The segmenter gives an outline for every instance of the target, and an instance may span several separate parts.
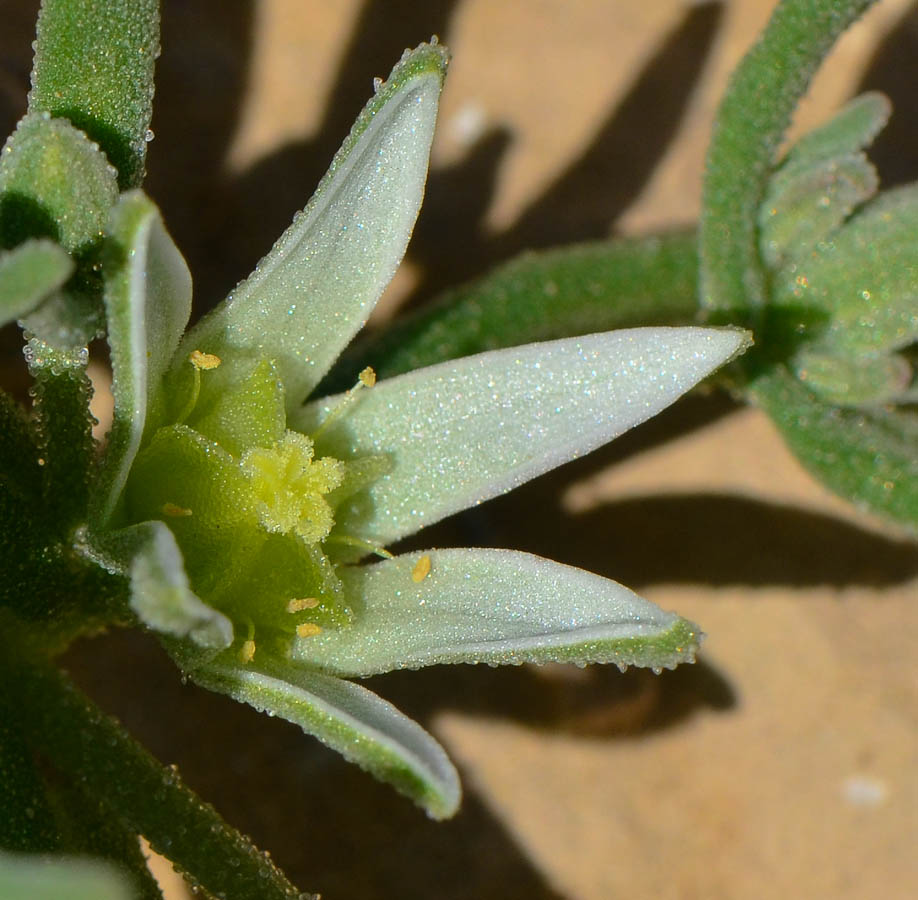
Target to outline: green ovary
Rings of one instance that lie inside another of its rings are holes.
[[[285,653],[293,638],[348,624],[351,617],[334,567],[322,547],[333,527],[335,503],[366,485],[368,470],[381,475],[383,470],[373,458],[346,462],[329,457],[316,459],[312,440],[306,435],[284,429],[283,391],[272,365],[262,361],[243,383],[203,409],[194,408],[183,423],[160,426],[148,439],[135,460],[126,490],[127,510],[132,522],[157,519],[167,522],[181,550],[192,589],[203,601],[227,614],[236,626],[236,646],[243,661],[253,658],[256,637],[258,652]]]

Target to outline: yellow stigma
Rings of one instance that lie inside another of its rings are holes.
[[[367,366],[359,374],[359,381],[366,387],[373,387],[376,382],[376,374],[372,367]]]
[[[267,530],[276,533],[294,533],[310,544],[319,542],[328,535],[334,523],[333,512],[324,496],[342,484],[346,468],[341,461],[328,457],[315,460],[312,441],[305,435],[290,431],[271,448],[253,448],[242,457],[241,467],[250,480],[260,524]]]

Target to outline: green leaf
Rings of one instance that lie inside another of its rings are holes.
[[[35,113],[25,116],[7,141],[0,159],[0,244],[10,248],[32,237],[51,237],[69,252],[79,254],[96,242],[107,224],[109,209],[117,201],[118,189],[115,172],[95,143],[67,121]]]
[[[451,817],[458,809],[461,791],[457,773],[440,745],[416,723],[387,702],[362,686],[272,659],[261,660],[245,664],[222,658],[189,673],[196,683],[294,723],[378,778],[389,783],[423,807],[435,819]]]
[[[67,121],[33,113],[22,119],[0,155],[0,246],[13,247],[31,238],[50,238],[71,254],[77,264],[77,271],[64,292],[25,320],[25,326],[42,341],[62,350],[74,350],[86,344],[101,332],[102,322],[99,300],[98,255],[101,236],[106,226],[110,209],[117,199],[118,189],[114,171],[96,145]]]
[[[855,410],[839,408],[820,399],[781,366],[756,379],[750,387],[750,395],[771,417],[782,433],[790,448],[810,472],[838,494],[867,509],[904,525],[918,535],[918,418],[913,413],[896,409]]]
[[[773,180],[780,180],[802,170],[853,154],[869,146],[887,123],[892,112],[890,99],[880,92],[867,92],[850,101],[826,123],[812,130],[796,141],[785,157]]]
[[[301,404],[364,322],[391,278],[404,254],[422,199],[438,103],[447,57],[440,46],[422,45],[406,55],[363,110],[310,201],[247,280],[240,284],[223,304],[188,333],[178,357],[179,363],[196,349],[219,356],[224,362],[202,384],[202,394],[226,392],[228,385],[243,378],[261,358],[273,359],[285,387],[288,412]]]
[[[68,119],[98,143],[119,173],[119,184],[122,190],[139,186],[143,178],[148,130],[152,109],[154,61],[159,54],[159,9],[157,0],[43,0],[38,23],[29,111]]]
[[[805,347],[794,357],[793,366],[796,376],[826,402],[839,406],[865,407],[898,402],[902,398],[907,397],[913,374],[911,365],[903,355],[860,354],[856,356],[834,355]]]
[[[782,0],[763,33],[735,71],[717,116],[707,158],[700,235],[701,277],[701,302],[708,310],[719,313],[717,320],[747,323],[766,302],[766,278],[759,254],[758,215],[778,148],[793,111],[817,67],[839,36],[874,0]]]
[[[68,859],[59,857],[54,859],[38,856],[26,856],[0,853],[0,895],[6,900],[109,900],[134,900],[125,879],[113,867],[99,862],[74,858]]]
[[[30,240],[7,252],[0,252],[0,326],[24,317],[51,294],[61,288],[73,272],[74,265],[68,254],[56,244],[47,240]]]
[[[640,326],[693,324],[697,314],[697,236],[693,233],[680,233],[646,238],[605,241],[522,254],[482,278],[447,292],[429,306],[396,322],[368,340],[359,340],[346,351],[327,380],[332,390],[344,390],[354,384],[356,373],[369,364],[383,379],[455,358],[495,349],[601,331]]]
[[[93,515],[94,522],[98,528],[113,515],[146,426],[161,401],[161,381],[189,318],[191,307],[191,278],[184,260],[165,229],[156,206],[140,191],[124,194],[111,216],[109,244],[105,258],[105,300],[113,376],[114,414],[112,430],[103,462]]]
[[[856,208],[875,194],[879,185],[877,173],[862,154],[852,154],[832,159],[797,172],[791,177],[771,180],[759,214],[761,255],[766,265],[773,269],[785,267],[786,271],[796,274],[798,264],[805,264],[810,254],[824,242],[832,237]]]
[[[501,350],[456,360],[395,377],[361,392],[349,410],[316,439],[316,451],[341,459],[380,454],[388,456],[393,467],[363,493],[342,504],[335,517],[341,533],[384,546],[446,516],[514,488],[533,477],[600,446],[669,405],[691,387],[748,346],[748,334],[736,330],[686,328],[631,329]],[[291,418],[291,426],[310,435],[343,398],[334,396],[308,405]]]
[[[918,184],[882,193],[855,215],[824,244],[796,267],[795,273],[788,272],[776,280],[774,286],[775,303],[790,306],[807,306],[826,313],[829,318],[828,328],[817,337],[819,350],[837,353],[844,352],[854,356],[900,349],[918,339],[918,242],[914,239],[918,225]]]
[[[340,573],[349,602],[354,608],[354,625],[296,640],[292,654],[293,660],[335,675],[353,677],[436,664],[485,663],[492,665],[556,662],[614,663],[623,669],[630,665],[670,669],[683,662],[692,662],[702,635],[698,627],[642,598],[617,583],[585,571],[512,550],[455,549],[406,554],[374,564],[342,568]],[[417,569],[420,559],[430,563],[429,573]]]

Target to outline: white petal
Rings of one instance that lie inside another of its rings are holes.
[[[106,266],[105,301],[113,376],[114,418],[93,511],[94,525],[101,527],[114,511],[139,445],[149,413],[157,398],[162,377],[177,347],[191,311],[191,278],[184,260],[165,229],[157,207],[140,190],[123,194],[112,214],[111,239],[121,247],[122,258]]]
[[[251,360],[266,357],[275,361],[284,384],[289,410],[300,405],[365,321],[402,260],[422,200],[439,96],[446,65],[445,52],[438,46],[423,45],[404,58],[362,112],[311,200],[249,278],[234,290],[228,300],[189,333],[182,350],[200,349],[220,356],[224,364],[206,380],[206,390],[220,390],[251,367]]]
[[[615,582],[582,570],[516,551],[485,549],[453,549],[408,554],[375,564],[339,569],[346,596],[354,611],[353,625],[296,641],[292,657],[305,664],[342,676],[370,675],[396,669],[446,663],[518,664],[524,662],[610,663],[665,668],[692,661],[701,635],[697,626],[666,611]],[[430,572],[417,582],[416,564],[425,556],[430,560]]]
[[[398,376],[361,393],[351,409],[324,432],[317,447],[323,453],[347,458],[367,454],[388,454],[392,471],[339,511],[336,520],[344,533],[381,544],[390,543],[446,516],[507,491],[540,474],[602,445],[663,409],[750,343],[747,334],[739,330],[702,328],[640,328],[534,344],[467,357]],[[291,418],[291,427],[310,433],[341,398],[333,397],[308,405]]]
[[[457,773],[442,747],[421,727],[386,701],[360,685],[267,658],[262,661],[257,653],[254,661],[244,664],[222,658],[189,673],[196,683],[294,723],[378,778],[387,782],[425,808],[432,817],[440,819],[454,815],[460,802],[461,789]]]

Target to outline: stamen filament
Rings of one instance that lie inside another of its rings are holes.
[[[391,559],[395,556],[384,548],[365,540],[352,536],[341,534],[332,534],[325,538],[326,542],[333,542],[343,544],[365,550],[374,554],[384,559]]]
[[[368,366],[359,373],[358,380],[354,387],[347,391],[337,406],[333,408],[311,436],[314,441],[332,424],[337,421],[340,417],[354,401],[363,388],[372,388],[376,382],[376,375],[374,370]]]

